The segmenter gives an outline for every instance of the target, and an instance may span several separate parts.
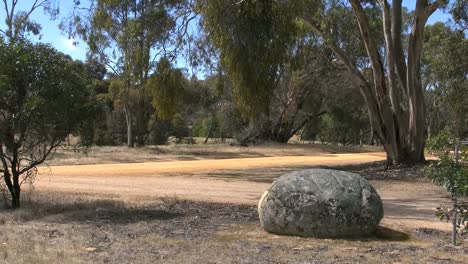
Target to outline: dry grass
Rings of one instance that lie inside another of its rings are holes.
[[[468,247],[453,248],[449,246],[449,237],[447,233],[431,229],[407,230],[403,229],[393,230],[383,228],[372,237],[357,239],[316,239],[278,236],[266,233],[258,225],[258,219],[255,206],[248,206],[182,201],[174,198],[157,200],[152,202],[138,202],[126,203],[113,199],[103,199],[99,197],[54,193],[36,193],[31,197],[27,198],[23,209],[16,211],[0,211],[0,257],[3,263],[398,263],[466,263],[468,259]]]
[[[244,158],[263,157],[292,156],[309,156],[325,154],[348,153],[373,152],[382,151],[379,147],[368,146],[360,147],[347,147],[331,145],[309,144],[276,144],[272,143],[263,145],[244,147],[212,142],[209,144],[197,144],[193,145],[181,144],[171,144],[163,146],[148,146],[141,148],[129,148],[122,146],[113,147],[111,146],[101,147],[95,146],[78,152],[67,148],[59,149],[53,160],[49,161],[49,165],[70,165],[93,164],[134,163],[148,162],[169,161],[214,159]]]

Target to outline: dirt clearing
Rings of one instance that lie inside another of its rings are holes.
[[[360,173],[366,176],[376,188],[384,201],[385,217],[384,222],[406,227],[417,227],[422,225],[437,229],[448,230],[448,224],[439,221],[434,216],[434,209],[442,203],[447,201],[448,194],[421,177],[419,170],[407,168],[399,171],[385,171],[383,163],[377,163],[385,158],[384,153],[354,153],[352,154],[330,154],[319,156],[296,156],[257,158],[231,159],[123,164],[56,166],[42,169],[34,190],[41,192],[51,192],[74,193],[113,198],[123,201],[152,201],[160,198],[175,197],[182,199],[204,202],[256,205],[261,196],[276,178],[283,174],[291,171],[314,167],[326,167],[339,168]]]
[[[381,153],[360,153],[358,154],[330,154],[318,156],[294,156],[255,158],[209,160],[191,161],[151,162],[145,163],[123,164],[82,165],[45,167],[40,169],[40,174],[34,186],[40,191],[59,191],[64,192],[114,195],[133,198],[137,195],[141,198],[150,197],[176,196],[180,198],[216,202],[224,202],[250,204],[255,204],[263,192],[276,177],[283,172],[301,168],[321,166],[331,166],[363,163],[383,160],[385,156]]]
[[[204,159],[188,161],[178,160],[125,164],[53,166],[49,168],[41,168],[35,190],[26,194],[24,208],[18,211],[0,211],[0,258],[7,263],[267,263],[468,263],[468,251],[465,242],[457,248],[450,247],[450,225],[434,218],[434,208],[449,200],[447,193],[430,183],[421,173],[421,168],[394,168],[386,171],[383,153],[332,154],[303,156],[278,156],[226,159]],[[383,198],[385,215],[378,232],[370,238],[324,240],[293,237],[282,237],[266,233],[259,227],[256,206],[258,200],[274,179],[287,172],[312,167],[331,167],[360,173],[371,181]]]

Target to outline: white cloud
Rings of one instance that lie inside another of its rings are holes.
[[[61,37],[60,40],[63,47],[65,49],[72,52],[72,51],[76,51],[78,48],[75,44],[76,41],[74,39],[70,39],[63,37]]]

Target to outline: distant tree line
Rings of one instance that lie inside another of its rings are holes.
[[[103,64],[108,71],[103,80],[108,86],[99,96],[106,104],[106,123],[95,129],[95,143],[136,145],[163,144],[172,135],[179,142],[190,136],[210,138],[234,138],[239,145],[269,141],[284,143],[295,135],[304,140],[343,145],[382,144],[389,156],[389,162],[416,162],[424,159],[423,151],[425,138],[447,129],[460,138],[467,135],[467,69],[466,8],[464,1],[418,1],[411,11],[402,6],[402,1],[325,1],[303,0],[292,3],[271,1],[120,1],[94,0],[89,8],[76,9],[69,19],[62,22],[62,28],[72,36],[79,36],[88,42],[90,59]],[[452,21],[424,26],[430,15],[442,7],[453,14]],[[203,80],[176,65],[176,58],[186,58],[186,65],[196,69],[205,69]],[[188,31],[190,27],[198,29],[195,34]]]

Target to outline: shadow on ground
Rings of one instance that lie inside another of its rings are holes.
[[[119,201],[102,199],[84,200],[78,198],[74,199],[56,200],[52,201],[49,197],[45,199],[42,197],[35,197],[26,200],[22,205],[22,208],[14,211],[10,209],[6,208],[0,210],[0,214],[3,218],[0,221],[14,220],[20,222],[28,222],[33,221],[51,223],[91,223],[127,224],[144,221],[148,222],[156,220],[170,220],[184,215],[180,212],[173,212],[169,205],[163,204],[149,206],[131,207]]]
[[[394,241],[406,241],[410,239],[410,235],[406,233],[386,227],[382,226],[378,226],[373,235],[372,236],[375,240]]]
[[[313,168],[309,166],[304,166],[273,167],[254,168],[250,168],[247,170],[240,169],[234,170],[221,170],[205,173],[202,175],[205,177],[228,180],[242,180],[254,182],[265,183],[271,183],[279,177],[285,174],[290,172],[308,169]]]
[[[435,213],[435,205],[437,205],[443,201],[443,198],[425,198],[427,199],[421,198],[404,199],[398,198],[399,199],[393,198],[395,199],[383,199],[383,201],[385,212],[385,217],[390,218],[407,219],[422,220],[426,221],[432,217],[436,220]]]
[[[410,182],[427,180],[425,179],[423,171],[423,165],[410,167],[406,166],[399,166],[387,167],[387,163],[384,161],[379,161],[353,165],[329,166],[303,166],[305,165],[291,166],[265,167],[261,168],[237,169],[219,170],[210,172],[203,175],[203,176],[212,178],[230,180],[230,179],[241,180],[264,183],[271,183],[279,177],[289,172],[310,169],[314,168],[331,169],[347,171],[359,174],[369,180],[401,180]]]

